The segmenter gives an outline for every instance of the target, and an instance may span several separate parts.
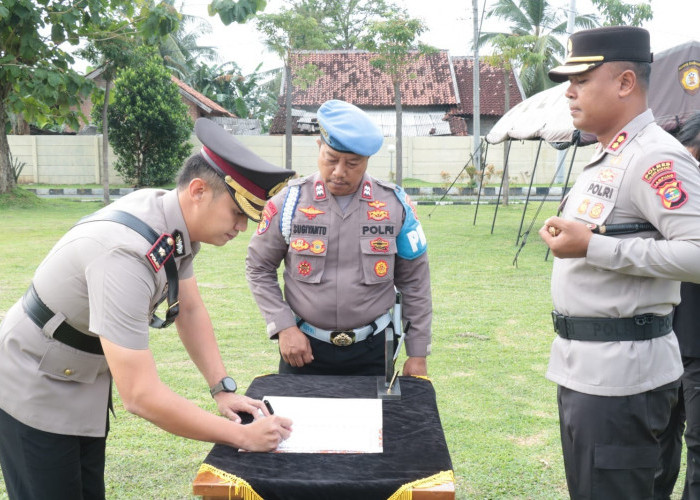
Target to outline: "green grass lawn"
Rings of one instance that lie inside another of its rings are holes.
[[[429,244],[434,308],[433,329],[433,353],[429,358],[429,374],[436,390],[441,418],[456,475],[458,499],[568,499],[560,448],[555,385],[544,378],[553,333],[549,314],[551,307],[549,288],[551,259],[545,260],[546,248],[536,233],[543,220],[557,211],[555,202],[545,204],[515,268],[512,264],[523,205],[500,206],[494,232],[490,231],[495,206],[481,206],[474,225],[475,206],[418,206],[418,210]],[[265,325],[249,291],[245,278],[244,258],[252,227],[249,231],[222,248],[204,246],[195,263],[198,282],[212,318],[227,368],[244,391],[255,376],[275,372],[278,360],[276,344],[267,340]],[[107,497],[111,499],[192,498],[191,483],[197,470],[212,445],[170,435],[146,421],[127,413],[115,394],[116,418],[112,418],[107,450]],[[97,203],[79,203],[62,200],[39,200],[28,197],[21,203],[0,203],[0,226],[3,236],[0,282],[0,317],[26,289],[35,268],[59,237],[80,217],[102,206]],[[179,342],[174,326],[166,330],[152,331],[150,345],[159,367],[160,376],[172,389],[210,411],[217,411],[206,384]],[[527,229],[538,205],[532,203],[524,220]],[[5,493],[0,481],[0,499]]]

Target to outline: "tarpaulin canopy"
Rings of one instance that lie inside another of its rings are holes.
[[[700,41],[690,41],[654,55],[652,66],[649,94],[649,105],[653,112],[657,123],[666,130],[672,132],[676,130],[695,112],[700,111]]]
[[[700,110],[700,41],[690,41],[654,55],[649,92],[649,106],[652,110],[658,124],[667,130],[673,132],[693,113]],[[587,134],[578,134],[573,125],[565,93],[569,83],[565,82],[528,98],[507,112],[494,126],[485,138],[488,143],[495,144],[509,139],[524,140],[541,140],[552,143],[570,143],[576,139],[579,145],[589,144],[595,141],[594,137]]]

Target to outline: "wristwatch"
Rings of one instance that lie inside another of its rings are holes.
[[[237,389],[237,384],[231,377],[227,376],[223,378],[222,377],[221,381],[211,388],[210,387],[210,392],[212,396],[213,396],[220,392],[229,392],[234,393]]]

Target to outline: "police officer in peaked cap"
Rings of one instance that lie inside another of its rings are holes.
[[[574,128],[597,135],[596,151],[567,196],[560,216],[548,218],[539,233],[555,256],[551,280],[555,336],[546,376],[558,385],[558,405],[565,470],[571,499],[669,499],[676,473],[660,458],[673,436],[668,427],[683,367],[672,320],[674,306],[679,302],[680,281],[700,282],[700,170],[688,151],[657,125],[647,102],[652,59],[649,33],[641,28],[618,26],[579,31],[570,36],[565,63],[549,71],[551,80],[570,82],[566,91]]]
[[[248,219],[258,220],[264,203],[294,173],[266,163],[211,121],[199,118],[195,128],[203,149],[186,161],[173,191],[141,188],[78,222],[63,236],[38,267],[25,295],[10,308],[0,326],[0,461],[10,499],[105,499],[104,464],[112,379],[126,408],[165,430],[184,437],[259,451],[271,451],[289,434],[291,422],[283,417],[258,418],[259,413],[270,415],[262,402],[235,393],[237,385],[227,372],[218,349],[213,326],[200,295],[193,271],[193,260],[203,243],[221,246],[246,229]],[[208,413],[169,389],[159,378],[149,346],[149,327],[164,327],[174,322],[182,342],[207,382],[203,389],[210,391],[223,417]],[[255,422],[243,427],[238,412],[255,414]],[[160,302],[168,300],[165,319],[153,314]]]
[[[410,199],[399,186],[371,177],[367,171],[370,158],[383,144],[382,132],[367,114],[352,104],[338,100],[329,100],[318,109],[319,139],[318,173],[301,179],[295,179],[265,205],[259,225],[249,244],[246,266],[249,285],[267,324],[268,337],[279,340],[280,373],[335,375],[384,375],[384,331],[392,320],[389,312],[395,301],[395,287],[403,294],[403,322],[408,325],[405,342],[408,358],[403,368],[404,375],[427,375],[426,356],[430,353],[432,308],[426,240]],[[280,289],[276,271],[284,260],[284,295]]]

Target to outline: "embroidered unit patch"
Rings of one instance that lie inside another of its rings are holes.
[[[390,242],[382,238],[377,238],[370,241],[370,247],[372,252],[383,253],[387,253],[390,247]]]
[[[376,210],[371,210],[367,212],[368,218],[368,220],[380,221],[390,219],[390,215],[388,211],[386,210],[374,209]]]
[[[309,243],[305,240],[301,238],[296,239],[290,243],[290,247],[294,250],[298,252],[303,251],[309,249]]]
[[[326,249],[325,243],[321,240],[316,240],[312,241],[309,249],[312,253],[316,254],[320,254],[325,253]]]
[[[306,276],[310,274],[312,270],[312,266],[311,265],[308,261],[304,260],[299,263],[297,267],[299,272],[302,276]]]
[[[385,277],[388,271],[388,263],[384,260],[380,260],[374,265],[374,269],[375,273],[378,277]]]
[[[656,164],[649,168],[643,175],[643,180],[650,184],[651,188],[656,190],[661,199],[663,207],[669,210],[673,210],[682,206],[688,200],[688,194],[682,187],[681,181],[676,178],[676,174],[673,170],[673,161],[664,161]]]

